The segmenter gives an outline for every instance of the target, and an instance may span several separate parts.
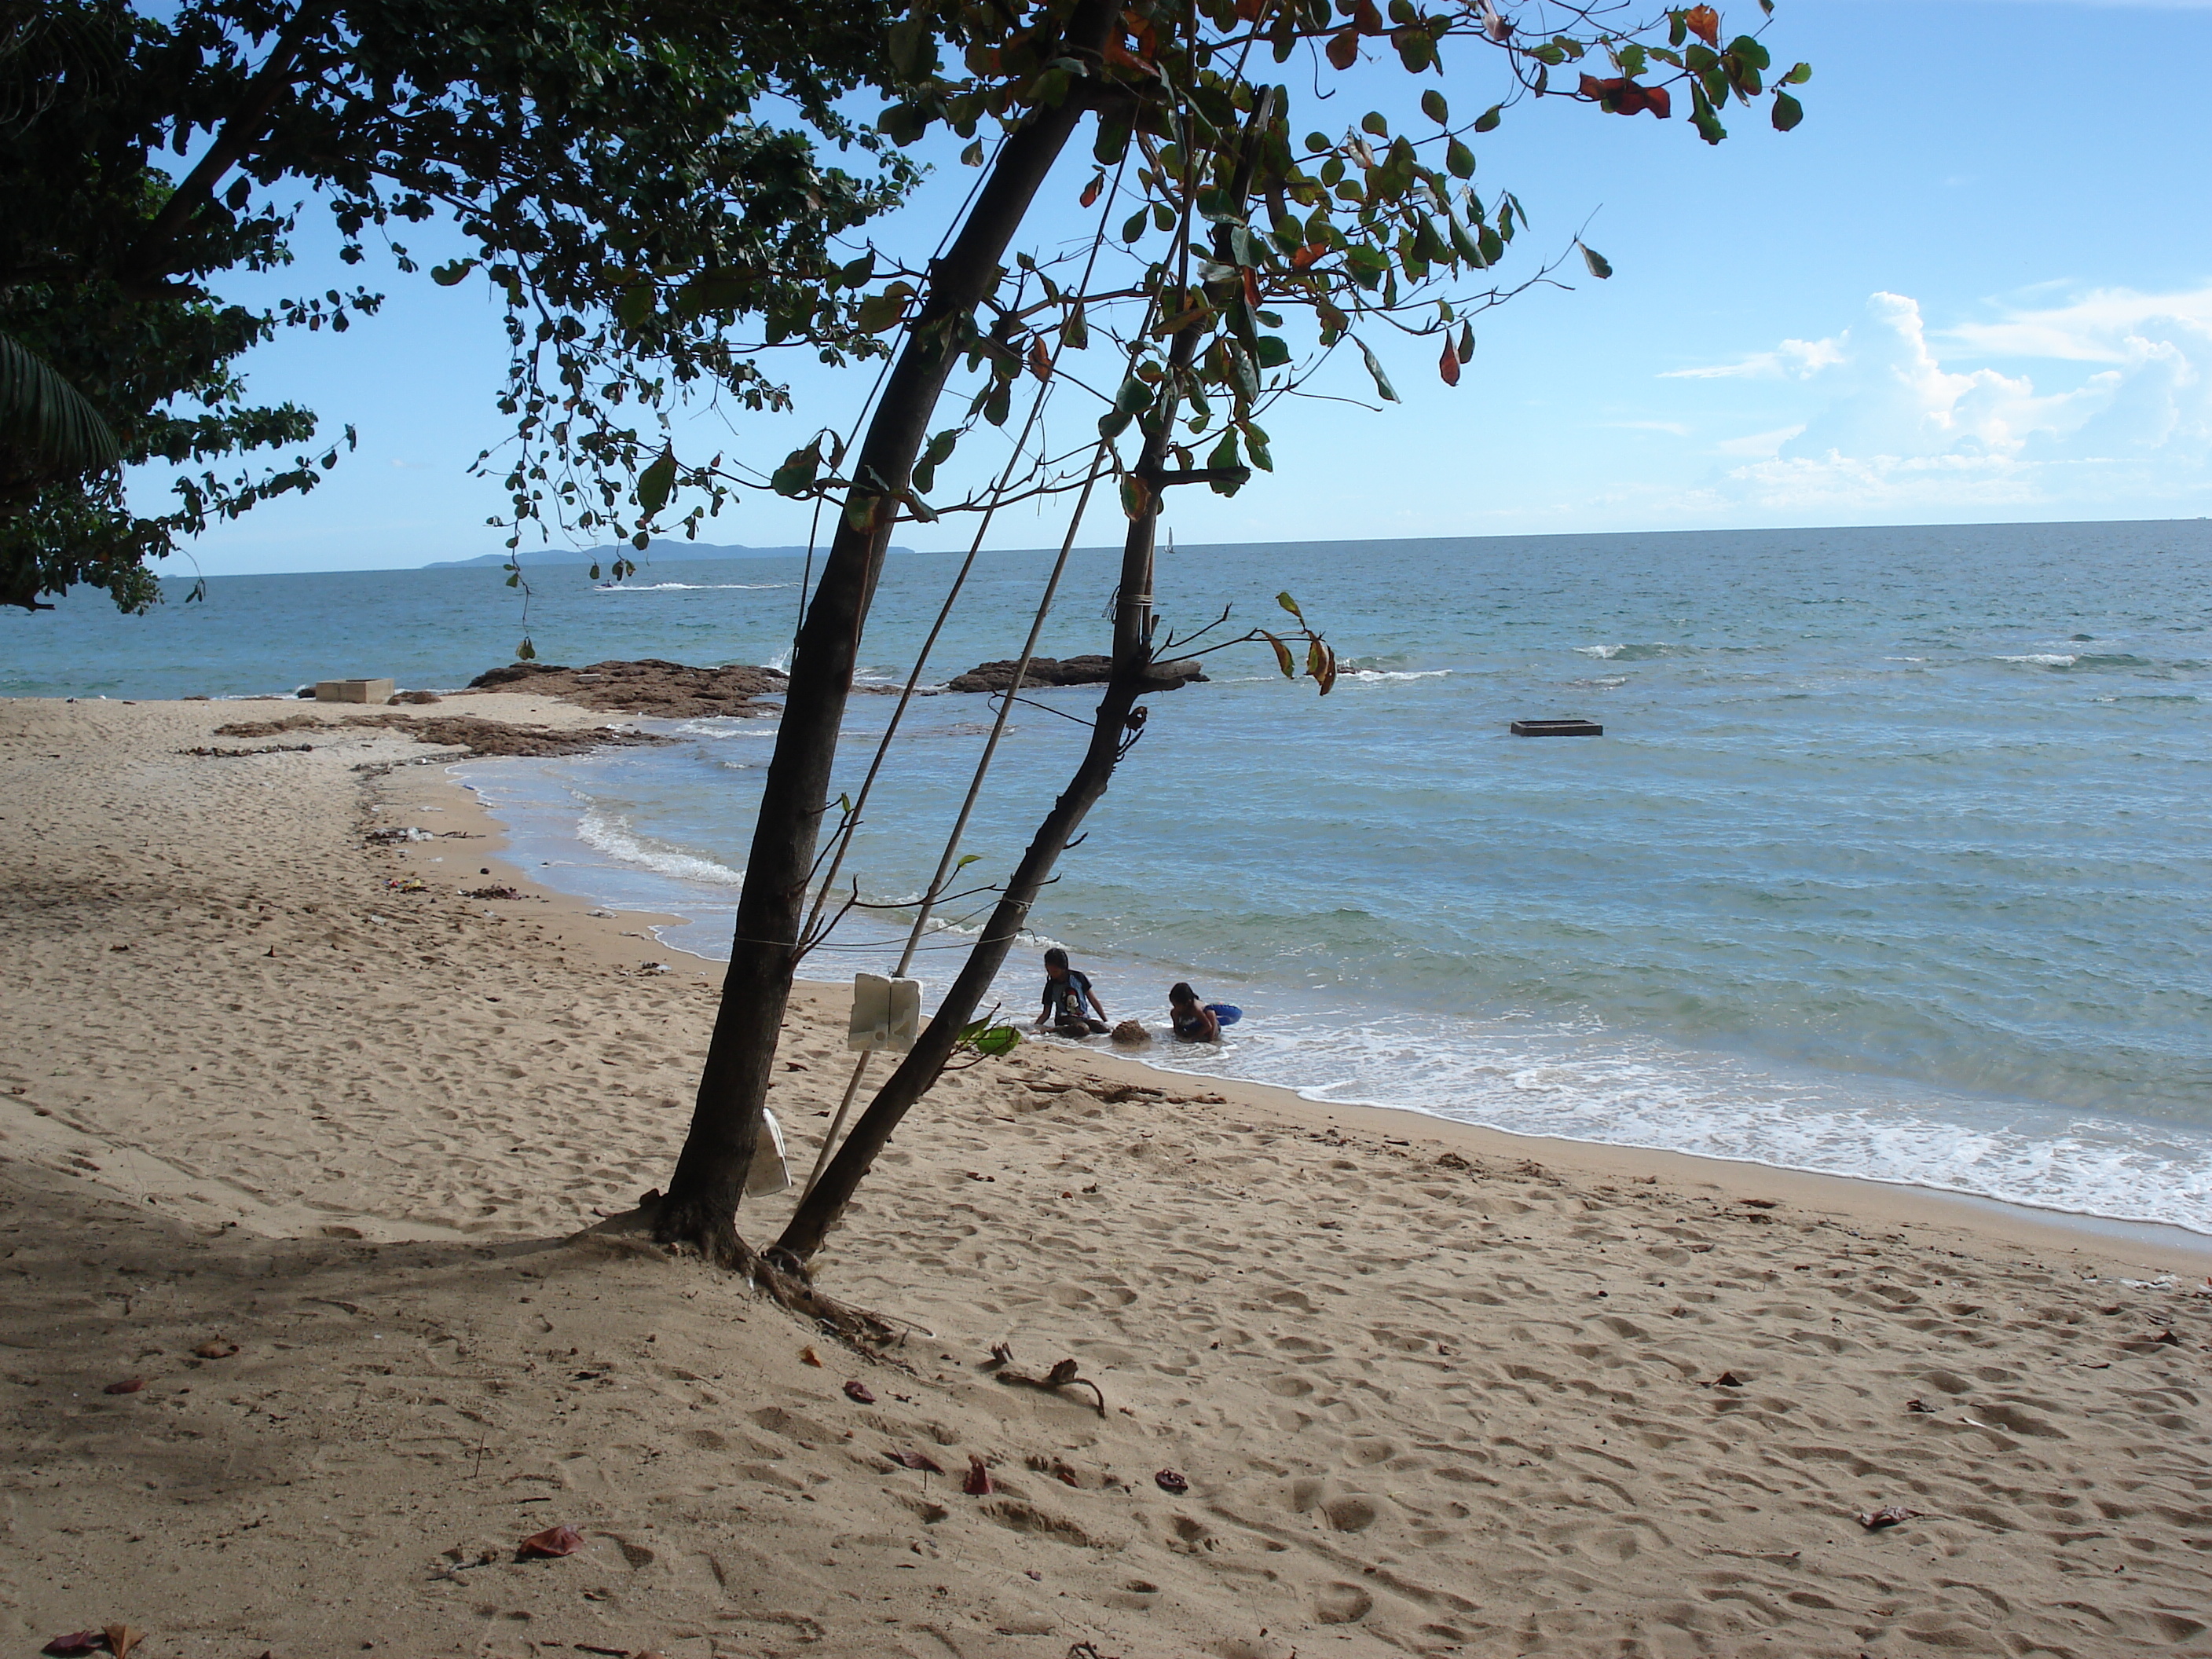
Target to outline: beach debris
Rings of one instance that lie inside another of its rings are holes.
[[[585,1540],[582,1534],[571,1526],[562,1523],[522,1539],[517,1549],[517,1559],[557,1559],[574,1553],[583,1547]]]
[[[1929,1406],[1923,1398],[1915,1397],[1906,1401],[1905,1409],[1908,1413],[1917,1414],[1936,1414],[1937,1407]]]
[[[1722,1388],[1736,1389],[1745,1386],[1744,1380],[1731,1370],[1723,1370],[1717,1377],[1699,1385],[1709,1388]]]
[[[104,1388],[103,1392],[112,1395],[129,1395],[142,1391],[147,1385],[144,1378],[134,1376],[112,1382]]]
[[[144,1632],[126,1625],[114,1624],[96,1631],[81,1631],[55,1637],[47,1643],[40,1652],[62,1658],[102,1652],[124,1659],[144,1639]]]
[[[942,1466],[919,1451],[894,1449],[884,1453],[890,1460],[899,1466],[924,1473],[925,1476],[931,1473],[943,1474],[946,1472]]]
[[[404,877],[386,878],[385,885],[387,889],[407,893],[428,891],[428,884],[421,877],[410,874]]]
[[[254,748],[229,748],[202,745],[179,750],[180,754],[198,757],[247,757],[277,753],[311,751],[315,745],[307,743],[265,745]]]
[[[1129,1018],[1116,1024],[1110,1032],[1110,1040],[1115,1043],[1127,1046],[1136,1046],[1150,1042],[1152,1039],[1150,1031],[1138,1020]]]
[[[240,1352],[240,1346],[237,1343],[216,1339],[210,1339],[197,1346],[191,1352],[196,1357],[205,1359],[214,1359],[232,1357]]]
[[[1857,1514],[1856,1519],[1863,1528],[1871,1531],[1885,1529],[1900,1524],[1908,1520],[1923,1516],[1926,1512],[1900,1505],[1887,1505],[1874,1510]]]
[[[1736,1200],[1741,1206],[1760,1210],[1771,1210],[1778,1207],[1778,1201],[1769,1199],[1757,1198],[1746,1198]]]
[[[963,1491],[967,1495],[975,1497],[991,1496],[995,1489],[984,1461],[981,1456],[970,1454],[969,1460],[969,1468],[963,1480]]]
[[[1434,1161],[1437,1167],[1458,1171],[1471,1171],[1474,1167],[1469,1160],[1455,1152],[1447,1151],[1437,1157]]]
[[[983,1363],[983,1369],[994,1369],[1012,1364],[1014,1358],[1010,1341],[995,1343],[992,1346],[990,1358]]]
[[[823,1367],[823,1362],[817,1351],[811,1344],[802,1349],[799,1358],[802,1363],[817,1368]]]
[[[464,891],[462,896],[471,899],[518,901],[526,896],[512,886],[495,884]]]
[[[843,1386],[843,1391],[847,1397],[860,1404],[876,1404],[876,1397],[864,1383],[857,1380],[848,1380]]]
[[[1006,1383],[1054,1392],[1068,1386],[1081,1386],[1091,1389],[1097,1397],[1097,1407],[1102,1418],[1107,1414],[1103,1391],[1096,1382],[1080,1376],[1079,1363],[1070,1357],[1059,1362],[1042,1378],[1008,1370],[997,1370],[998,1381]],[[1001,1344],[994,1347],[994,1365],[1003,1366],[1012,1362],[1012,1352]]]
[[[433,838],[429,832],[412,826],[394,826],[369,832],[367,837],[368,842],[373,844],[392,844],[429,841]]]
[[[1155,1484],[1162,1490],[1172,1495],[1182,1495],[1188,1492],[1189,1485],[1188,1478],[1173,1468],[1161,1468],[1154,1476]]]
[[[2182,1346],[2182,1340],[2172,1328],[2166,1328],[2144,1340],[2154,1344],[2172,1346]]]

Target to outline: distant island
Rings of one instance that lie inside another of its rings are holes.
[[[641,563],[805,556],[809,550],[804,545],[757,548],[738,545],[723,545],[655,538],[641,554],[627,544],[586,550],[545,548],[523,554],[525,565],[607,565],[618,556],[636,560]],[[465,560],[431,562],[421,568],[435,569],[505,566],[511,555],[498,551]],[[913,553],[912,548],[895,545],[887,550],[892,555]],[[827,540],[815,550],[817,554],[827,554]]]

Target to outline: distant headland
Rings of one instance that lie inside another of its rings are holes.
[[[586,550],[545,548],[522,554],[525,565],[608,565],[617,557],[633,558],[643,562],[684,562],[779,557],[804,557],[809,550],[805,545],[757,548],[655,538],[641,554],[627,544]],[[462,560],[430,562],[421,568],[441,569],[505,566],[512,556],[502,551]],[[912,553],[912,548],[895,545],[887,550],[893,556]],[[815,550],[817,554],[827,554],[827,541]]]

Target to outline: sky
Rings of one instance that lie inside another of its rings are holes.
[[[1479,321],[1477,352],[1455,389],[1437,377],[1432,342],[1382,346],[1402,403],[1378,404],[1355,356],[1322,368],[1312,398],[1281,404],[1267,420],[1278,469],[1231,498],[1175,491],[1168,525],[1184,543],[1863,525],[2201,517],[2212,513],[2212,166],[2191,72],[2212,55],[2212,4],[2045,0],[1781,0],[1765,37],[1778,63],[1811,62],[1803,125],[1782,136],[1757,108],[1733,112],[1729,143],[1708,148],[1683,121],[1612,116],[1561,100],[1517,107],[1480,148],[1480,185],[1511,187],[1534,220],[1505,275],[1524,274],[1581,233],[1614,267],[1608,282],[1564,271],[1571,288],[1532,291]],[[361,445],[314,493],[269,504],[200,539],[190,556],[203,574],[401,567],[500,550],[502,491],[467,469],[502,433],[494,401],[504,359],[496,309],[480,280],[441,290],[422,277],[370,275],[386,307],[345,336],[293,332],[247,361],[252,390],[358,428]],[[800,407],[789,417],[697,415],[678,429],[679,453],[727,450],[770,468],[816,428],[849,424],[871,375],[784,361]],[[762,547],[806,541],[806,507],[750,491],[702,538]],[[969,179],[948,151],[929,150],[937,172],[914,204],[877,232],[891,246],[927,245]],[[1298,126],[1345,124],[1370,102],[1407,112],[1419,86],[1393,67],[1371,70],[1320,113],[1300,87]],[[250,300],[343,282],[326,232],[302,231],[300,264]],[[1088,145],[1047,187],[1038,244],[1072,234]],[[999,547],[1058,543],[1065,505],[1006,511],[990,532]],[[901,526],[899,542],[925,549],[965,545],[969,525]],[[1456,104],[1480,107],[1486,84],[1442,82]],[[1747,0],[1724,10],[1731,32],[1757,20]],[[1086,544],[1115,537],[1103,516],[1085,525]],[[164,480],[145,476],[132,486],[157,500]]]

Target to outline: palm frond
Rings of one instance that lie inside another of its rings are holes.
[[[0,333],[0,442],[32,456],[40,469],[70,477],[112,466],[121,459],[121,445],[103,416],[77,389],[40,356],[6,333]]]

